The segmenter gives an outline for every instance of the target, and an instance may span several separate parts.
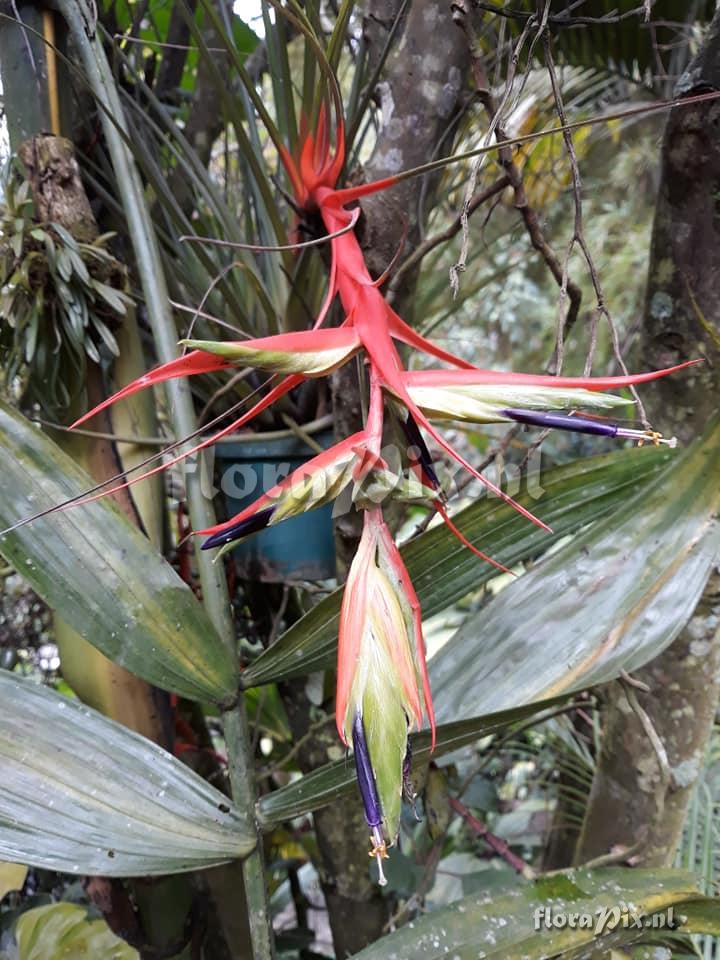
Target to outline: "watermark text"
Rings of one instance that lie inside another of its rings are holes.
[[[570,911],[565,908],[556,908],[551,905],[536,908],[533,915],[533,923],[535,931],[547,930],[584,929],[592,930],[596,936],[619,929],[656,930],[674,930],[678,925],[672,906],[663,911],[651,914],[644,914],[632,905],[621,902],[615,906],[601,907],[592,912]]]

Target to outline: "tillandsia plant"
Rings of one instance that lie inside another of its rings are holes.
[[[72,370],[76,383],[81,384],[86,357],[99,364],[102,352],[117,357],[118,349],[114,332],[132,302],[124,290],[126,279],[124,268],[106,248],[112,232],[80,241],[61,223],[36,221],[28,181],[18,182],[9,165],[3,178],[4,198],[0,210],[0,357],[7,393],[20,393],[28,385],[32,397],[56,413],[70,405],[72,399],[67,384],[67,373]]]
[[[577,416],[576,409],[595,411],[627,402],[606,392],[662,377],[689,364],[630,376],[600,378],[551,376],[489,370],[472,365],[418,334],[393,310],[380,291],[384,278],[372,278],[353,228],[360,214],[349,206],[366,196],[392,187],[398,176],[347,188],[338,187],[345,162],[345,139],[339,93],[333,84],[331,97],[317,111],[313,130],[305,130],[296,156],[276,143],[293,192],[297,211],[322,218],[331,252],[328,290],[312,329],[241,341],[181,341],[190,352],[138,378],[77,421],[77,426],[102,408],[143,388],[175,378],[250,366],[282,377],[250,410],[219,431],[138,478],[160,471],[248,424],[254,417],[308,378],[324,377],[359,355],[367,373],[368,400],[364,428],[315,457],[228,521],[196,532],[207,537],[202,549],[223,548],[298,513],[312,509],[348,490],[355,507],[363,512],[363,533],[348,575],[340,617],[335,720],[341,741],[353,750],[366,818],[371,832],[371,854],[378,862],[380,882],[384,882],[382,862],[398,835],[403,794],[409,796],[409,732],[428,721],[434,744],[435,724],[423,639],[420,605],[382,509],[389,499],[427,499],[456,536],[481,558],[504,570],[465,538],[449,516],[426,436],[493,492],[538,526],[549,528],[482,475],[438,431],[431,420],[446,419],[480,423],[512,422],[655,443],[672,443],[651,430],[626,428],[591,415]],[[389,417],[398,420],[408,443],[403,470],[392,470],[383,455],[383,434]],[[410,372],[402,362],[397,343],[407,345],[450,367]],[[344,315],[338,328],[324,327],[337,297]],[[331,104],[335,113],[334,131],[329,120]]]

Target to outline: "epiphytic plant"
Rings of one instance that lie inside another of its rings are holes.
[[[326,376],[358,354],[364,358],[368,372],[369,400],[364,429],[337,443],[286,478],[235,517],[196,533],[208,536],[202,549],[228,545],[293,515],[325,503],[350,485],[354,504],[365,513],[362,538],[348,576],[340,620],[335,721],[342,741],[353,749],[372,847],[383,879],[381,862],[398,833],[402,794],[410,790],[407,779],[408,732],[427,718],[434,735],[435,722],[426,664],[419,602],[381,508],[384,497],[426,497],[465,545],[491,564],[495,562],[468,541],[449,517],[423,431],[489,489],[539,526],[546,525],[510,498],[471,465],[433,426],[431,419],[457,419],[476,423],[513,422],[670,445],[654,431],[629,429],[602,419],[574,415],[576,408],[596,410],[627,402],[604,391],[657,379],[690,364],[628,377],[580,378],[497,372],[476,367],[416,333],[389,305],[380,291],[384,278],[372,279],[353,228],[359,214],[348,205],[394,185],[396,177],[343,189],[337,186],[345,160],[344,129],[337,91],[333,146],[326,102],[318,110],[315,129],[304,136],[297,159],[281,146],[280,153],[300,211],[321,216],[331,248],[328,290],[312,330],[231,342],[186,340],[181,343],[192,351],[134,381],[77,420],[77,426],[106,406],[141,389],[174,378],[250,365],[283,378],[247,412],[213,436],[176,457],[172,464],[251,422],[252,418],[308,378]],[[407,476],[392,474],[381,453],[387,411],[399,421],[407,439]],[[408,371],[395,343],[401,342],[456,368]],[[345,316],[338,328],[322,328],[337,296]],[[167,462],[136,479],[167,468]]]

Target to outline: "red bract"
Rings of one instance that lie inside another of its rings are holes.
[[[336,498],[349,483],[360,484],[371,469],[386,467],[382,459],[370,453],[367,434],[361,431],[342,441],[308,461],[235,516],[223,523],[195,532],[210,537],[202,546],[206,549],[236,541],[264,527],[320,506]]]
[[[581,388],[592,391],[599,391],[627,387],[655,380],[702,362],[701,360],[691,360],[674,366],[660,370],[625,376],[599,377],[573,377],[540,375],[489,370],[473,369],[469,371],[443,371],[431,370],[409,371],[404,374],[404,379],[407,386],[441,386],[446,387],[465,386],[501,385],[548,387],[552,389],[566,388]]]
[[[229,343],[188,342],[197,349],[133,382],[79,420],[79,424],[105,406],[140,389],[172,378],[245,365],[286,375],[261,401],[223,430],[143,477],[159,471],[240,428],[307,377],[324,376],[361,351],[367,362],[370,388],[369,407],[364,429],[311,460],[230,520],[200,532],[209,537],[203,547],[223,546],[335,497],[350,484],[353,502],[365,511],[363,536],[349,575],[340,617],[336,709],[338,731],[346,744],[354,743],[360,759],[358,770],[374,854],[381,861],[386,841],[392,843],[397,835],[402,787],[408,761],[408,729],[426,714],[435,738],[433,712],[421,625],[420,605],[396,545],[384,521],[378,498],[417,496],[407,476],[391,474],[380,454],[386,407],[405,410],[400,419],[408,439],[410,468],[419,479],[421,496],[431,499],[454,534],[483,559],[490,560],[468,541],[449,518],[422,430],[490,490],[540,527],[545,525],[486,479],[453,448],[429,421],[433,417],[485,422],[508,421],[659,442],[660,436],[574,415],[575,408],[604,408],[624,401],[601,392],[666,376],[696,361],[634,376],[595,378],[555,377],[480,369],[431,342],[409,327],[390,307],[369,272],[359,242],[351,228],[358,215],[346,205],[396,183],[395,177],[346,189],[336,189],[344,162],[344,130],[337,121],[333,149],[326,110],[320,109],[315,130],[305,134],[297,160],[281,149],[281,157],[300,207],[319,214],[330,236],[331,259],[328,290],[313,330]],[[451,370],[406,371],[396,344],[402,342],[450,366]],[[345,316],[338,329],[320,329],[338,296]],[[368,756],[375,783],[368,782]],[[382,811],[383,828],[380,832],[378,803]]]
[[[126,398],[143,389],[169,380],[204,373],[216,372],[233,366],[231,362],[221,357],[203,351],[197,350],[182,356],[175,360],[145,374],[93,408],[73,423],[72,428],[79,426],[97,413],[119,400]]]

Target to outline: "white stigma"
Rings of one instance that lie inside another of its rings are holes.
[[[641,446],[646,443],[650,443],[656,446],[665,445],[674,449],[678,444],[677,437],[665,438],[658,432],[650,430],[641,430],[619,427],[615,436],[635,440]]]

